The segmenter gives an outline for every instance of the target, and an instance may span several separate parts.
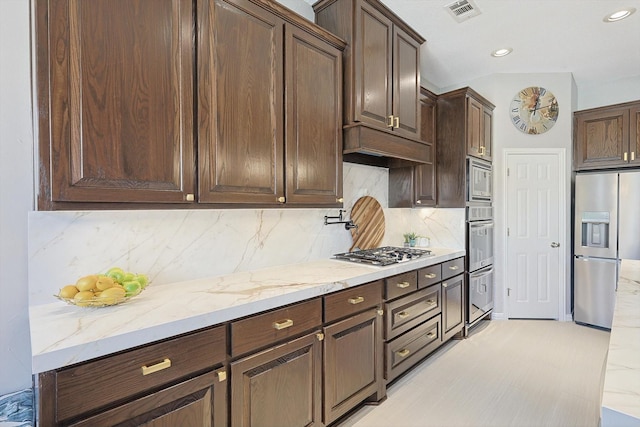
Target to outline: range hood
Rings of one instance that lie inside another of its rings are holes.
[[[344,142],[343,161],[385,167],[399,167],[423,164],[432,162],[432,143],[405,137],[391,131],[387,131],[362,123],[357,123],[343,127],[343,134]]]

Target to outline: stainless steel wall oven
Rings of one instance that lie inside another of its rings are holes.
[[[493,206],[486,204],[467,204],[467,271],[466,275],[467,283],[467,327],[473,326],[476,322],[490,314],[494,305],[494,272],[493,268],[494,258],[494,235]]]

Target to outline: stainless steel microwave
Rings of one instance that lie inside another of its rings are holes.
[[[469,157],[467,160],[467,202],[492,202],[492,167],[491,163],[482,160]]]

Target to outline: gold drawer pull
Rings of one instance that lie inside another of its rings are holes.
[[[425,301],[430,305],[436,305],[436,301],[432,299]]]
[[[631,161],[634,161],[635,159],[635,152],[631,152]]]
[[[166,357],[163,361],[153,365],[149,366],[146,365],[142,366],[142,375],[148,375],[168,368],[171,367],[171,360],[167,358]]]
[[[626,152],[624,152],[623,159],[624,161],[628,161],[628,153]]]
[[[397,313],[397,316],[401,318],[405,318],[409,316],[410,313],[405,311],[404,311]]]
[[[426,334],[427,338],[434,338],[436,335],[436,333],[432,331]]]
[[[288,328],[292,326],[293,326],[294,323],[292,319],[287,319],[277,322],[274,323],[273,326],[276,330],[280,330]]]
[[[400,127],[399,124],[399,117],[394,117],[394,128],[398,128]]]
[[[222,370],[217,372],[218,380],[220,382],[222,382],[226,380],[227,379],[227,375],[226,370]]]
[[[425,278],[432,279],[437,277],[438,276],[434,273],[428,273],[430,274],[425,274]]]
[[[397,355],[404,358],[405,357],[410,354],[410,350],[408,349],[402,349],[397,352]]]
[[[405,288],[407,288],[412,285],[409,282],[405,281],[403,282],[397,283],[397,287],[404,289]]]
[[[446,288],[448,287],[448,283],[444,282],[443,281],[442,285],[445,289]]]
[[[452,270],[458,270],[459,268],[459,266],[455,265],[451,266],[449,266],[449,269]]]
[[[348,301],[350,304],[355,305],[364,302],[365,298],[361,296],[359,296],[355,298],[349,298]]]

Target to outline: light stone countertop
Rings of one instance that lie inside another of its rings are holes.
[[[618,282],[618,287],[612,325],[603,390],[601,427],[611,427],[640,426],[640,261],[630,260],[623,260]]]
[[[438,248],[430,248],[434,256],[383,267],[378,267],[330,259],[294,264],[157,286],[150,284],[141,295],[117,306],[98,308],[82,308],[52,299],[53,303],[29,306],[32,358],[32,373],[37,374],[206,327],[361,284],[454,259],[465,255],[465,250]]]

